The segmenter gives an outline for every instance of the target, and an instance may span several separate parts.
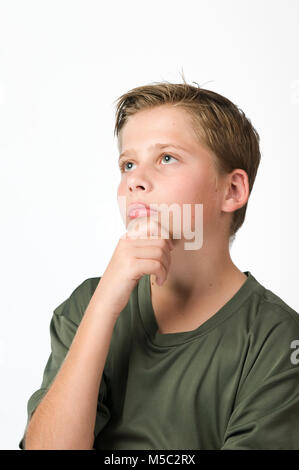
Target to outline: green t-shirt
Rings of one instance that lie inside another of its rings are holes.
[[[164,450],[181,449],[234,449],[299,449],[299,315],[279,297],[261,285],[250,272],[246,270],[247,279],[235,295],[219,310],[195,330],[184,332],[164,334],[159,333],[151,300],[150,275],[144,275],[133,290],[128,303],[119,316],[115,324],[99,391],[95,429],[94,449]],[[79,285],[66,300],[55,309],[50,323],[51,353],[45,368],[41,387],[30,397],[27,407],[28,417],[24,435],[19,444],[20,449],[24,449],[24,437],[31,415],[49,388],[63,361],[90,300],[102,277],[88,279]]]

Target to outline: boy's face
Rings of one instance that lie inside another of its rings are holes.
[[[218,175],[218,184],[216,180],[217,175],[212,158],[212,154],[207,148],[200,144],[192,128],[189,113],[181,108],[163,105],[149,110],[142,110],[130,117],[120,133],[119,144],[120,153],[127,152],[125,156],[121,157],[120,164],[125,164],[121,173],[121,179],[116,196],[126,196],[126,228],[131,220],[128,216],[128,206],[132,203],[141,201],[149,205],[154,204],[166,204],[170,206],[175,203],[181,207],[181,214],[183,219],[183,204],[190,204],[191,210],[192,230],[194,230],[194,204],[199,203],[203,205],[203,232],[205,237],[219,229],[219,223],[221,215],[222,193],[222,180]],[[183,147],[185,151],[171,147],[159,148],[153,146],[158,143],[177,145]],[[173,222],[170,210],[169,225],[170,236],[173,232]],[[181,223],[181,232],[183,235],[183,227]]]

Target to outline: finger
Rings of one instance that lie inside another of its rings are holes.
[[[129,238],[130,237],[155,237],[169,239],[170,237],[169,232],[162,226],[160,222],[155,219],[153,219],[146,217],[141,217],[132,220],[129,224],[127,228]]]
[[[152,259],[156,260],[161,261],[164,267],[167,272],[169,271],[170,263],[171,261],[169,252],[163,250],[163,248],[150,246],[151,247],[136,247],[135,250],[135,258],[142,259]]]
[[[146,259],[136,259],[135,268],[135,276],[140,277],[140,273],[142,273],[142,275],[147,274],[154,274],[156,277],[156,281],[160,286],[165,281],[167,277],[167,273],[162,263],[161,264],[158,260]]]
[[[131,231],[130,233],[126,233],[124,238],[129,239],[134,241],[134,245],[137,246],[146,246],[148,245],[148,241],[150,241],[152,245],[161,246],[167,246],[171,251],[174,247],[174,241],[170,238],[154,238],[146,236],[135,236]],[[142,235],[144,235],[144,232],[142,232]]]
[[[130,239],[132,244],[137,247],[154,246],[161,247],[166,250],[170,250],[171,251],[174,247],[174,242],[170,239],[162,239],[142,238],[138,238],[134,239]]]

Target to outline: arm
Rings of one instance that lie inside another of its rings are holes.
[[[109,309],[97,288],[86,310],[66,356],[51,386],[32,416],[27,429],[25,443],[25,448],[29,450],[38,449],[92,449],[94,441],[94,430],[99,389],[113,331],[117,316],[114,312]]]
[[[299,316],[295,313],[291,319],[289,309],[287,314],[281,306],[264,302],[264,307],[249,335],[248,354],[244,367],[244,376],[242,377],[235,407],[230,417],[222,445],[221,450],[279,450],[299,450],[299,365],[291,361],[292,350],[290,347],[294,339],[299,338]]]
[[[85,286],[90,291],[88,283],[78,287],[69,298],[55,310],[51,325],[52,353],[46,366],[41,387],[29,400],[25,447],[20,441],[19,448],[34,449],[92,449],[94,438],[110,419],[109,409],[103,398],[107,391],[104,378],[105,366],[115,324],[118,317],[129,301],[131,293],[143,275],[154,273],[163,283],[167,275],[170,263],[170,251],[173,247],[170,240],[162,239],[156,240],[135,238],[135,233],[133,238],[124,236],[120,239],[109,263],[91,298],[85,291]],[[98,394],[103,397],[98,402]],[[144,219],[143,226],[148,223]],[[34,407],[37,411],[32,414]]]
[[[231,417],[225,436],[221,450],[299,450],[299,400],[298,387],[299,381],[298,366],[295,368],[284,371],[266,379],[256,390],[248,394],[239,404],[235,409]]]

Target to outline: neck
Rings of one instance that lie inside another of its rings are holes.
[[[198,301],[207,299],[214,295],[218,295],[222,293],[228,294],[231,289],[233,291],[244,283],[247,278],[237,267],[233,262],[230,256],[228,245],[224,243],[220,244],[206,243],[198,250],[184,250],[184,240],[173,240],[175,246],[171,253],[171,262],[166,281],[160,287],[154,282],[155,275],[150,276],[152,289],[156,291],[157,295],[166,297],[184,305]]]

